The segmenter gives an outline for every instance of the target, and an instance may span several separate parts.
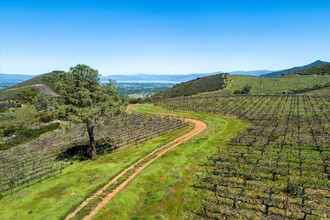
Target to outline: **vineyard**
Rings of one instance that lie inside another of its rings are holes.
[[[58,155],[70,148],[79,145],[86,145],[88,142],[88,137],[84,125],[70,125],[69,128],[57,130],[49,134],[46,134],[28,143],[0,152],[0,195],[20,188],[25,187],[40,181],[53,175],[60,174],[65,164],[64,162],[58,159]],[[111,120],[104,120],[102,124],[96,128],[95,135],[98,144],[110,143],[111,145],[102,150],[109,151],[117,148],[124,147],[134,146],[152,138],[173,130],[187,126],[187,123],[179,119],[164,117],[150,116],[139,114],[122,114]]]
[[[329,114],[330,96],[290,96],[284,95],[282,96],[236,96],[200,97],[169,99],[155,104],[171,110],[186,110],[190,111],[216,113],[234,116],[251,122],[251,126],[231,140],[230,144],[223,146],[211,146],[219,149],[216,155],[209,156],[206,168],[207,172],[203,175],[199,175],[194,188],[204,193],[201,199],[202,209],[195,213],[205,218],[218,219],[255,218],[286,219],[328,218],[330,214],[330,170],[329,166],[330,158]]]

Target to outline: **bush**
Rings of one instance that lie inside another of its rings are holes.
[[[18,100],[24,103],[31,103],[34,97],[38,94],[38,90],[35,88],[26,88],[28,89],[23,89],[18,92],[17,96]]]
[[[55,98],[53,96],[42,93],[39,93],[38,95],[33,98],[33,103],[38,111],[45,111],[47,112],[53,109],[57,109],[57,104]]]
[[[53,114],[50,112],[40,112],[37,117],[39,117],[39,121],[44,122],[44,123],[51,122],[54,118]]]
[[[14,134],[20,127],[16,125],[9,125],[8,127],[3,130],[3,135],[6,137],[8,137]]]
[[[0,109],[16,108],[22,107],[21,106],[21,104],[14,102],[0,102]]]
[[[249,94],[252,87],[253,86],[251,86],[247,84],[248,85],[245,85],[241,91],[241,94]]]

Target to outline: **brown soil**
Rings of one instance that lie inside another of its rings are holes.
[[[92,200],[99,195],[101,195],[106,188],[112,184],[116,183],[118,179],[124,175],[129,171],[136,168],[134,172],[123,182],[119,185],[111,192],[104,197],[101,202],[96,205],[89,214],[82,219],[88,220],[93,218],[99,210],[103,207],[122,190],[142,171],[147,167],[153,162],[169,151],[175,148],[181,144],[188,140],[194,136],[202,132],[207,126],[204,122],[198,120],[186,118],[184,120],[193,124],[194,124],[194,128],[190,132],[171,141],[162,147],[157,149],[146,156],[142,158],[129,167],[124,170],[115,177],[107,184],[99,190],[94,194],[85,200],[76,210],[69,214],[66,218],[67,220],[72,218],[85,206]],[[137,168],[136,167],[139,163],[149,156],[155,156],[145,163],[141,165]],[[128,108],[125,112],[131,112]]]

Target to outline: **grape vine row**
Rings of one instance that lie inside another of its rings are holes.
[[[88,144],[88,136],[84,125],[81,124],[77,125],[71,124],[68,128],[55,131],[44,135],[28,143],[0,152],[0,194],[27,187],[53,175],[57,175],[61,173],[65,163],[57,158],[59,154],[74,146]],[[153,116],[138,114],[124,114],[124,113],[111,120],[104,119],[100,125],[95,128],[95,133],[96,141],[106,141],[112,144],[111,149],[127,146],[135,146],[145,141],[170,131],[182,128],[187,126],[187,122],[174,118]]]
[[[285,219],[330,218],[330,139],[329,114],[330,96],[300,96],[278,95],[276,96],[230,96],[177,98],[155,103],[156,104],[172,110],[183,110],[231,115],[251,122],[251,126],[231,140],[227,145],[218,146],[218,153],[208,157],[206,164],[206,172],[198,177],[195,188],[203,192],[201,199],[201,210],[195,212],[204,218],[217,219],[265,219]]]

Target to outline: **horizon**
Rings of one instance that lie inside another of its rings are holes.
[[[202,72],[183,73],[158,73],[135,73],[119,74],[113,73],[109,74],[99,73],[102,77],[113,76],[127,76],[146,75],[174,75],[187,75],[206,74],[212,74],[210,73],[218,74],[222,74],[229,73],[227,74],[238,72],[244,72],[263,71],[270,71],[274,72],[277,71],[281,71],[279,70],[238,70],[228,71],[224,71],[218,70],[220,71]],[[68,70],[63,70],[53,69],[55,70],[50,70],[49,72],[32,74],[18,73],[10,73],[0,72],[0,74],[13,75],[27,75],[36,76],[45,74],[49,73],[53,71],[66,71]]]
[[[274,72],[281,71],[286,69],[290,69],[295,67],[299,67],[313,63],[318,61],[330,63],[330,62],[326,60],[321,60],[319,59],[312,62],[294,66],[285,68],[283,69],[272,70],[268,69],[262,69],[244,70],[240,70],[222,71],[222,70],[207,72],[202,72],[182,73],[159,73],[161,74],[155,73],[136,73],[118,74],[114,73],[110,74],[99,73],[101,77],[116,76],[127,76],[146,75],[186,75],[205,74],[212,74],[210,73],[219,74],[226,74],[224,73],[232,74],[236,74],[239,72],[245,72],[245,73],[257,71],[267,71]],[[8,73],[0,72],[0,74],[15,75],[26,75],[37,76],[49,73],[53,71],[66,71],[68,70],[64,70],[54,69],[55,70],[50,70],[49,72],[32,74],[18,73]]]
[[[257,1],[203,1],[193,0],[188,4],[183,1],[115,1],[77,1],[51,0],[47,1],[35,0],[28,1],[10,0],[2,0],[0,4],[0,73],[13,74],[38,75],[60,69],[65,71],[78,63],[83,63],[97,69],[102,76],[147,74],[152,75],[181,75],[202,73],[265,70],[275,71],[308,64],[317,60],[330,61],[330,30],[326,27],[330,22],[330,1],[313,1]]]

